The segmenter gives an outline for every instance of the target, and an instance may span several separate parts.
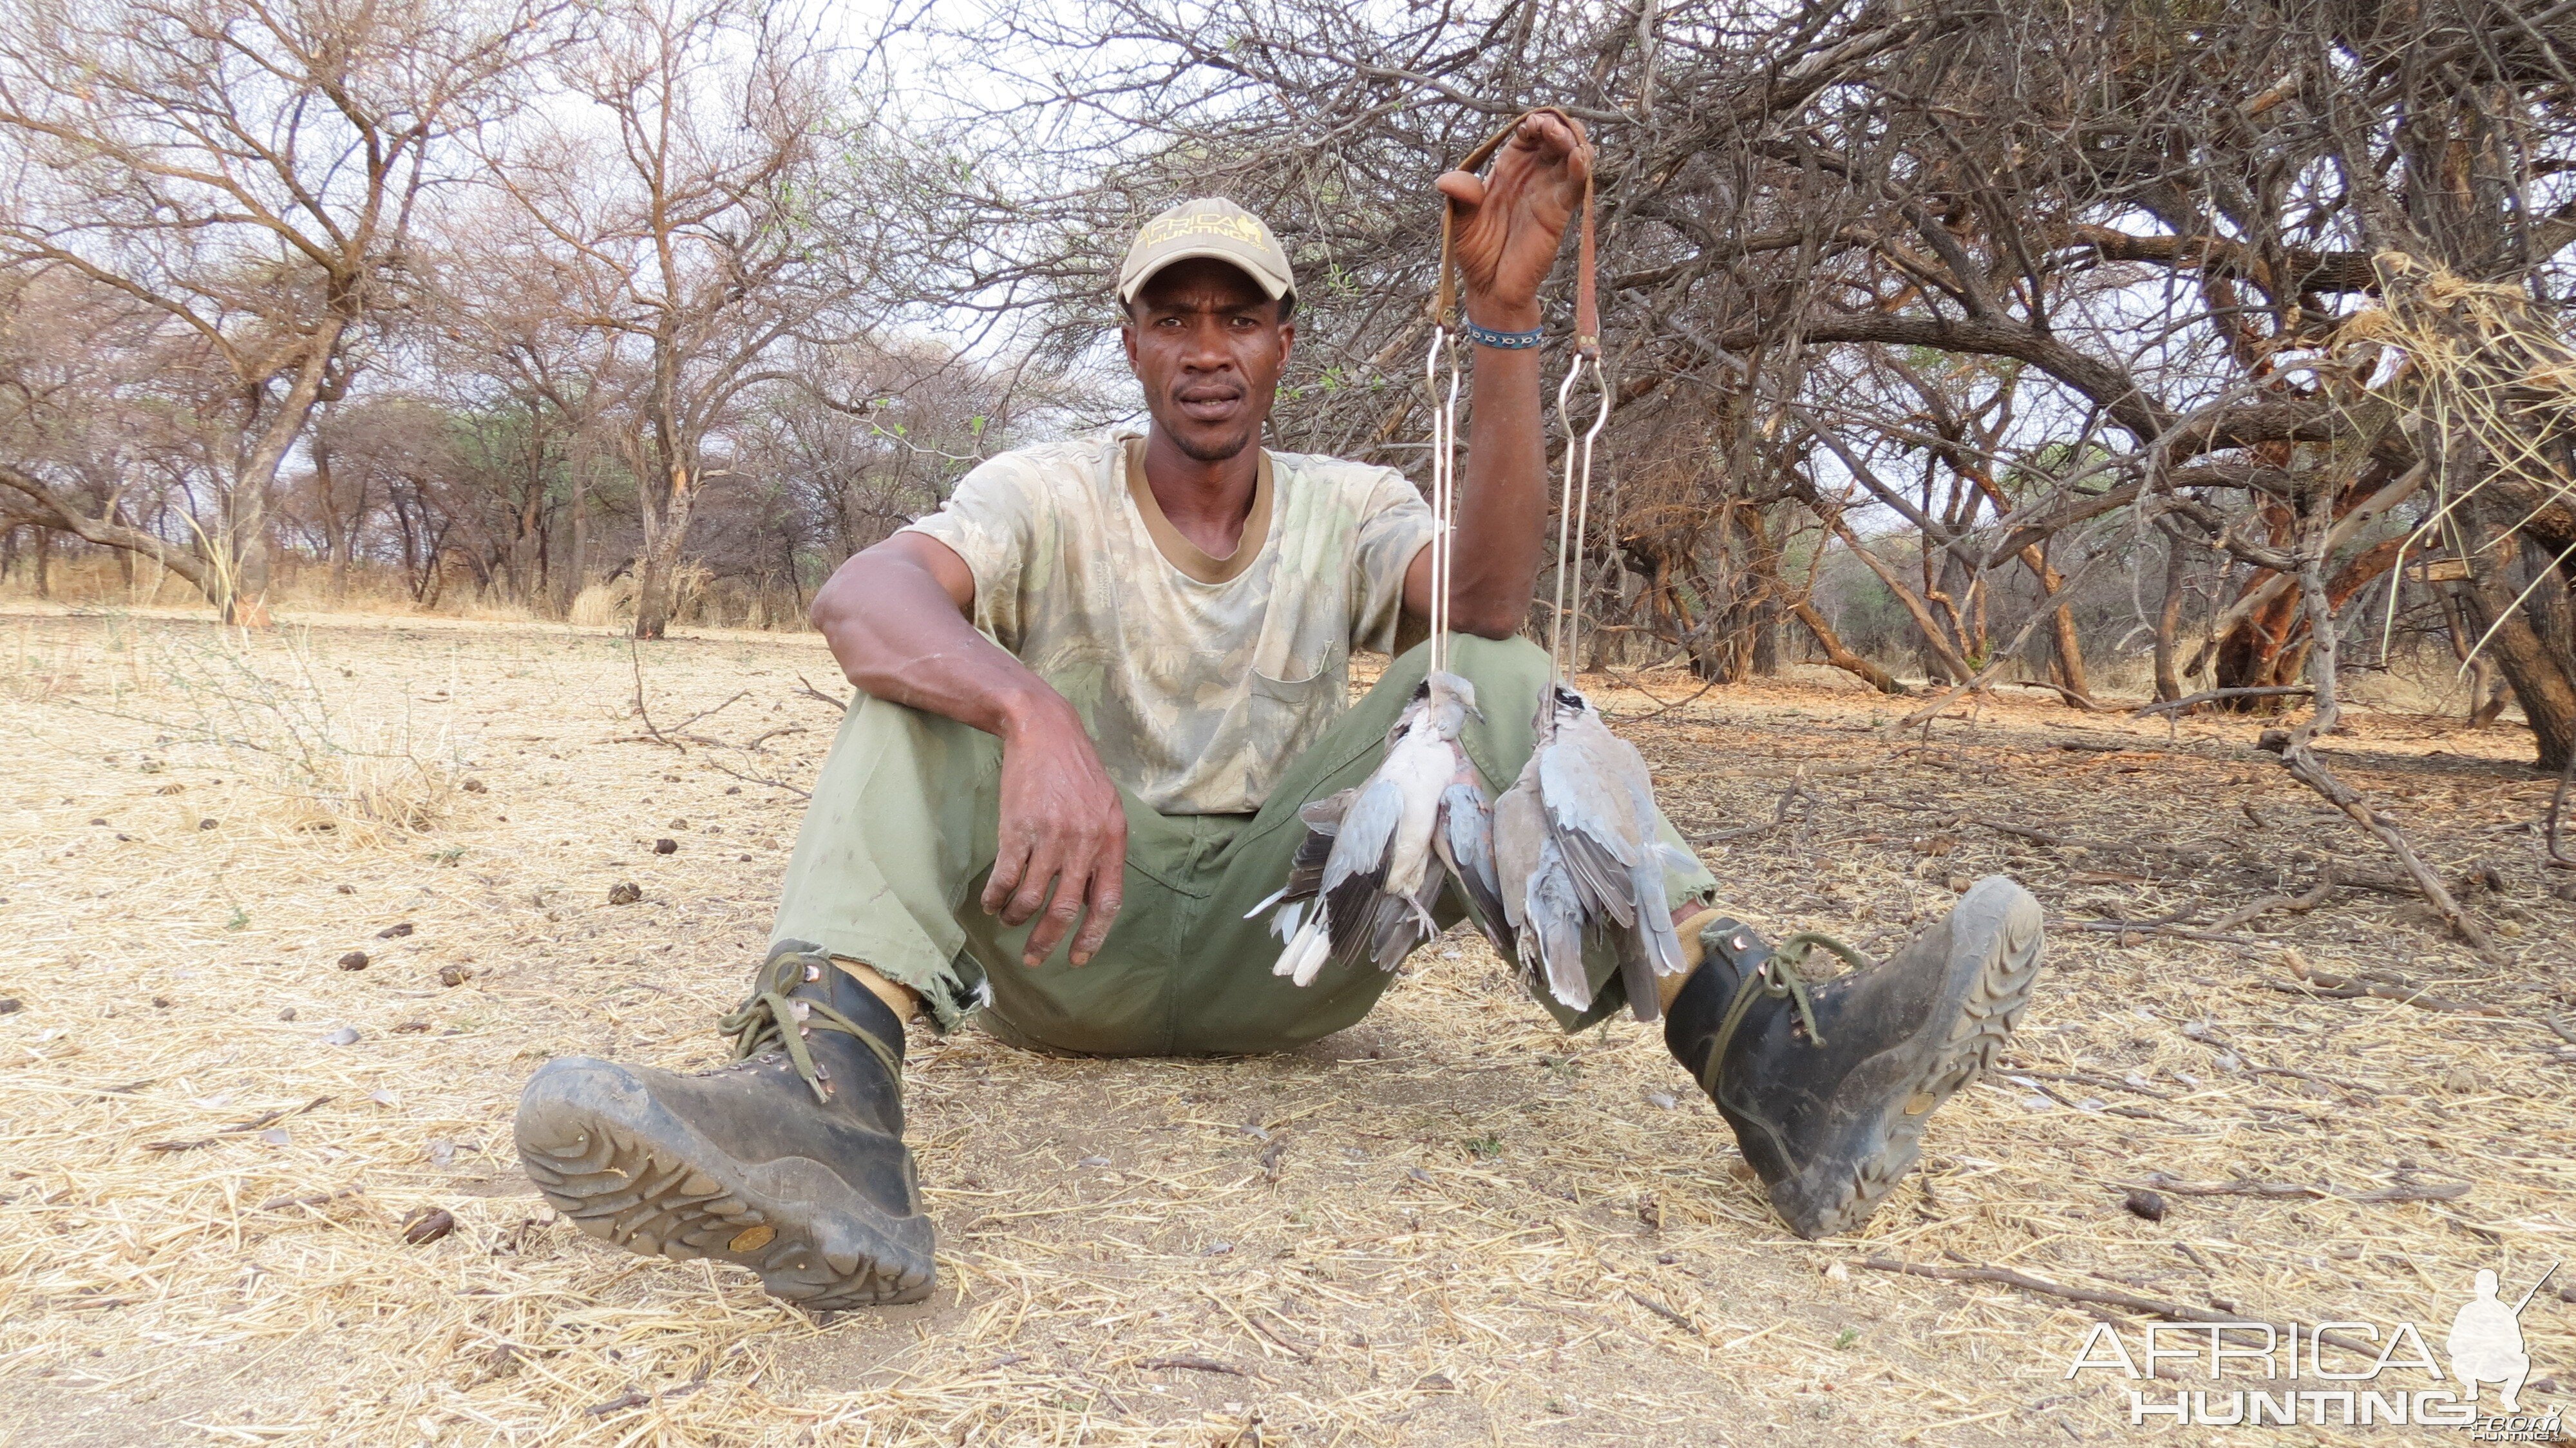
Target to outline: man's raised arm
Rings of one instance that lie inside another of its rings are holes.
[[[1089,907],[1072,947],[1073,964],[1085,964],[1100,947],[1121,906],[1126,837],[1124,807],[1073,706],[1018,659],[971,626],[975,578],[956,552],[934,539],[907,532],[853,555],[817,592],[809,614],[851,683],[867,695],[946,717],[994,735],[1003,742],[998,853],[981,903],[1012,926],[1045,912],[1029,936],[1023,963],[1040,964]]]
[[[1527,620],[1542,556],[1548,503],[1539,350],[1480,347],[1474,357],[1468,449],[1457,506],[1450,603],[1454,629],[1488,638],[1510,638]],[[1496,157],[1489,180],[1460,170],[1446,173],[1435,183],[1456,211],[1453,250],[1464,285],[1466,319],[1497,331],[1524,332],[1540,327],[1539,287],[1551,269],[1591,168],[1592,152],[1576,124],[1550,111],[1527,115]],[[1426,548],[1408,570],[1404,607],[1419,617],[1430,613],[1430,556]]]

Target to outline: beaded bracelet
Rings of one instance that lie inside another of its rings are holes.
[[[1542,344],[1544,327],[1521,331],[1502,331],[1481,326],[1470,320],[1461,320],[1461,327],[1464,337],[1473,344],[1500,349],[1519,350],[1535,348]]]

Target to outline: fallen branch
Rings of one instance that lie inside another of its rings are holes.
[[[1210,1358],[1188,1355],[1158,1357],[1140,1360],[1133,1365],[1142,1370],[1176,1369],[1216,1373],[1247,1377],[1252,1376],[1246,1368]]]
[[[2181,712],[2205,703],[2232,698],[2311,696],[2315,691],[2310,685],[2226,688],[2206,690],[2173,700],[2157,702],[2133,711],[2133,717],[2145,717],[2168,712]]]
[[[2116,1291],[2065,1286],[2008,1269],[1971,1264],[1954,1268],[1904,1262],[1884,1257],[1870,1257],[1854,1263],[1868,1269],[1947,1281],[1991,1283],[2068,1301],[2115,1308],[2165,1320],[2251,1328],[2269,1325],[2248,1321],[2242,1317]],[[2293,1324],[2305,1327],[2312,1339],[2376,1359],[2380,1346],[2304,1324]]]
[[[2263,984],[2280,992],[2333,999],[2378,998],[2391,1000],[2423,1009],[2500,1017],[2507,1013],[2495,1007],[2433,995],[2411,984],[2388,984],[2362,980],[2321,972],[2310,972],[2295,982],[2268,978]]]
[[[630,637],[629,646],[634,685],[633,716],[642,721],[645,732],[640,735],[619,736],[601,742],[646,742],[659,744],[685,754],[685,743],[692,742],[715,747],[723,747],[723,741],[684,733],[689,726],[724,709],[749,696],[749,691],[741,691],[724,702],[691,715],[666,730],[653,722],[647,705],[640,666],[640,654]]]
[[[802,695],[831,706],[839,711],[846,712],[848,705],[846,700],[832,696],[816,688],[800,673],[797,677]]]
[[[2338,1090],[2350,1095],[2367,1099],[2376,1097],[2377,1093],[2371,1089],[2352,1082],[2283,1067],[2248,1064],[2244,1069],[2250,1074],[2258,1076],[2276,1076],[2304,1081]]]
[[[727,747],[727,741],[703,735],[673,733],[665,731],[655,731],[650,733],[609,736],[596,741],[603,744],[624,743],[647,743],[663,745],[685,753],[684,745],[693,743],[705,747]]]
[[[2338,883],[2330,867],[2317,885],[2306,894],[2296,897],[2268,897],[2229,914],[2208,927],[2214,931],[2228,931],[2275,910],[2285,910],[2295,914],[2305,914],[2320,906],[2336,887]]]
[[[1718,686],[1719,680],[1712,679],[1703,683],[1699,689],[1690,695],[1668,702],[1657,699],[1659,707],[1634,716],[1614,716],[1622,723],[1631,724],[1653,719],[1696,702]],[[1636,680],[1634,675],[1622,680],[1615,671],[1608,671],[1619,685],[1645,695],[1651,699],[1657,697]]]
[[[225,1136],[242,1134],[263,1129],[284,1118],[308,1112],[333,1099],[328,1095],[320,1095],[300,1106],[274,1109],[250,1120],[218,1128],[216,1135],[198,1139],[157,1141],[143,1144],[142,1150],[163,1153],[183,1152],[219,1144]]]
[[[262,1129],[281,1119],[311,1111],[333,1099],[330,1095],[324,1094],[316,1097],[300,1106],[275,1109],[251,1120],[220,1128],[220,1132],[226,1134],[245,1133]]]
[[[2004,1072],[2004,1079],[2047,1098],[2068,1109],[2080,1112],[2097,1111],[2134,1119],[2149,1120],[2175,1125],[2173,1119],[2141,1108],[2112,1105],[2096,1100],[2089,1106],[2069,1098],[2036,1077],[2044,1073],[2012,1072]]]
[[[2547,813],[2544,833],[2545,863],[2555,868],[2576,869],[2576,860],[2563,853],[2560,840],[2562,808],[2572,780],[2576,780],[2576,750],[2571,750],[2568,762],[2562,769]]]
[[[2160,937],[2239,945],[2260,945],[2274,943],[2279,937],[2265,938],[2190,928],[2170,923],[2117,921],[2077,921],[2078,928],[2091,932],[2112,934],[2122,938],[2121,943],[2127,944],[2127,937]]]
[[[2270,1199],[2338,1200],[2355,1203],[2374,1204],[2456,1200],[2472,1191],[2472,1183],[2405,1183],[2364,1192],[2344,1192],[2329,1187],[2245,1180],[2206,1184],[2181,1181],[2160,1172],[2150,1172],[2143,1184],[2114,1183],[2123,1190],[2146,1189],[2185,1196],[2243,1196]]]
[[[2025,687],[2049,690],[2057,693],[2065,704],[2085,712],[2104,713],[2119,713],[2117,706],[2102,704],[2086,694],[2054,681],[2040,680],[2004,680],[2005,687]]]
[[[2071,1073],[2045,1071],[2002,1061],[1994,1068],[2001,1074],[2090,1086],[2100,1089],[2127,1091],[2161,1100],[2174,1100],[2174,1094],[2136,1085],[2098,1074],[2077,1072]]]
[[[1792,803],[1804,796],[1812,804],[1814,797],[1804,790],[1801,782],[1794,780],[1778,799],[1771,819],[1767,822],[1733,828],[1691,837],[1692,845],[1706,845],[1766,834],[1780,827],[1786,820]]]
[[[2268,736],[2258,747],[2275,748],[2289,774],[2379,839],[2452,931],[2489,964],[2507,963],[2479,921],[2465,912],[2415,850],[2400,824],[2335,775],[2313,748],[2315,739],[2332,734],[2341,719],[2338,692],[2339,642],[2323,564],[2331,549],[2330,495],[2317,490],[2301,500],[2298,527],[2298,582],[2312,646],[2308,663],[2315,690],[2315,706],[2308,718],[2284,737]],[[2420,464],[2408,477],[2416,478],[2424,471]]]
[[[787,791],[807,800],[812,798],[811,791],[773,776],[733,768],[711,754],[701,760],[705,765],[738,780]]]
[[[2080,848],[2090,852],[2108,852],[2165,853],[2185,864],[2196,867],[2210,863],[2212,858],[2207,852],[2186,847],[2155,842],[2115,842],[2057,834],[2031,826],[1977,816],[1963,814],[1956,817],[1956,823],[1974,825],[2052,846]]]
[[[1631,1290],[1627,1294],[1634,1302],[1696,1337],[1705,1335],[1699,1325],[1678,1310]]]
[[[363,1188],[354,1186],[335,1191],[274,1198],[260,1204],[255,1210],[264,1211],[282,1210],[299,1207],[312,1207],[363,1194]]]

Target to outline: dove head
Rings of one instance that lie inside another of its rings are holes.
[[[1436,672],[1426,676],[1423,687],[1424,693],[1444,733],[1454,736],[1469,715],[1482,719],[1472,682],[1461,676],[1445,672]]]

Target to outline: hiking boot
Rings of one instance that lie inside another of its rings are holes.
[[[932,1289],[934,1229],[923,1211],[914,1160],[901,1140],[903,1025],[883,1002],[814,947],[782,941],[766,961],[747,1000],[719,1026],[735,1038],[736,1062],[694,1076],[577,1056],[554,1059],[538,1071],[523,1092],[514,1130],[521,1161],[546,1198],[587,1233],[637,1252],[684,1260],[708,1258],[754,1269],[770,1293],[817,1311],[919,1300]]]
[[[1919,935],[1890,960],[1872,966],[1822,936],[1793,935],[1783,948],[1795,958],[1820,945],[1863,967],[1812,987],[1749,928],[1722,917],[1700,932],[1704,960],[1667,1009],[1666,1045],[1712,1098],[1766,1187],[1771,1205],[1795,1233],[1810,1239],[1857,1229],[1918,1157],[1921,1133],[1931,1113],[1989,1066],[2027,1005],[2043,943],[2041,907],[2013,881],[1996,875],[1977,882],[1942,922]]]

